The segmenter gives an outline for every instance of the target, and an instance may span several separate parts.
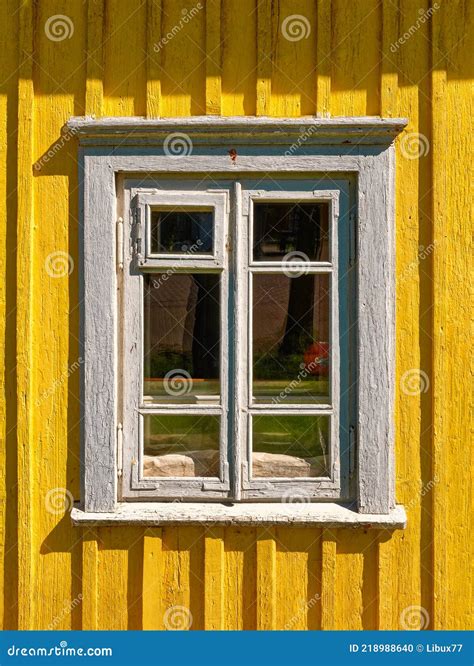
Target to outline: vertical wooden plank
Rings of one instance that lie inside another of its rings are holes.
[[[205,542],[204,569],[204,630],[224,630],[224,578],[225,574],[224,569],[224,532],[223,528],[215,528],[206,530],[204,541]]]
[[[317,0],[317,29],[316,44],[317,48],[316,63],[316,111],[318,116],[327,117],[330,115],[331,82],[331,33],[332,29],[331,22],[331,0]]]
[[[38,628],[72,629],[79,618],[79,611],[75,611],[79,592],[81,552],[79,534],[65,517],[69,512],[74,499],[79,497],[79,407],[78,288],[77,222],[78,218],[77,183],[77,158],[75,142],[61,134],[61,128],[70,115],[84,112],[84,101],[86,65],[83,54],[86,43],[85,26],[86,10],[82,3],[64,1],[52,3],[36,3],[35,29],[35,61],[42,64],[34,67],[34,146],[33,187],[35,226],[34,231],[34,247],[29,258],[33,268],[34,299],[31,319],[33,330],[32,364],[34,376],[34,402],[33,425],[35,436],[35,456],[34,475],[37,494],[35,499],[38,509],[35,524],[39,546],[37,552],[37,594],[42,603]],[[49,218],[50,224],[37,223]]]
[[[87,29],[87,69],[86,92],[86,114],[93,115],[100,117],[103,115],[103,52],[104,48],[103,41],[104,19],[104,0],[88,0]]]
[[[16,429],[17,419],[16,370],[17,362],[15,309],[16,305],[17,194],[17,169],[18,165],[16,132],[18,120],[18,80],[19,48],[18,39],[12,39],[12,35],[18,35],[18,4],[13,0],[9,0],[1,5],[0,40],[3,46],[0,53],[0,162],[3,166],[0,176],[0,329],[0,433],[0,625],[4,630],[17,630],[18,562],[18,547],[17,490],[18,470]]]
[[[143,605],[143,630],[163,630],[162,588],[162,568],[163,564],[162,543],[162,532],[161,528],[147,528],[144,533],[143,570],[143,581],[142,585]]]
[[[394,52],[390,46],[384,53],[398,73],[397,114],[409,118],[409,125],[396,143],[396,211],[397,215],[396,238],[396,313],[397,329],[396,396],[395,410],[396,438],[397,500],[407,506],[408,525],[403,535],[396,535],[383,547],[392,551],[392,564],[389,570],[399,572],[394,581],[395,587],[390,590],[383,584],[384,594],[390,594],[392,608],[387,608],[383,599],[380,607],[390,612],[391,629],[404,629],[404,609],[415,606],[421,608],[423,613],[431,616],[431,541],[430,496],[426,489],[432,478],[431,461],[431,394],[429,390],[431,371],[431,328],[430,315],[432,302],[430,257],[423,259],[423,250],[431,244],[431,214],[430,198],[427,194],[430,188],[430,166],[429,147],[431,132],[429,109],[429,80],[425,75],[430,68],[429,39],[429,22],[425,22],[403,45],[398,41],[429,7],[426,2],[416,6],[408,0],[400,0]],[[412,390],[409,377],[420,378],[420,387]],[[418,443],[412,447],[405,446],[408,441]],[[425,377],[428,381],[425,392]]]
[[[397,117],[398,109],[398,76],[394,51],[397,38],[398,10],[397,5],[390,2],[382,4],[382,38],[381,71],[380,115],[383,117]]]
[[[382,117],[398,117],[398,73],[396,57],[393,50],[398,36],[398,6],[390,2],[382,4],[382,47],[380,113]],[[393,597],[396,592],[397,579],[396,562],[398,551],[403,544],[400,534],[396,533],[379,539],[378,548],[378,591],[379,595],[378,610],[378,630],[389,630],[398,628],[398,620],[395,616]],[[399,499],[399,489],[395,488],[395,497]],[[398,462],[398,454],[403,452],[396,451],[396,462]],[[396,173],[397,182],[400,174]]]
[[[256,628],[256,610],[254,605],[256,584],[255,579],[255,530],[248,528],[230,527],[225,529],[225,551],[224,564],[225,580],[224,603],[224,630],[247,630]]]
[[[193,527],[168,527],[163,529],[163,622],[165,630],[180,630],[199,629],[203,628],[204,584],[204,567],[202,529]]]
[[[433,372],[432,381],[434,445],[432,503],[433,525],[433,630],[459,630],[472,628],[474,619],[472,596],[473,582],[472,559],[472,484],[473,452],[468,400],[469,388],[472,384],[472,351],[468,331],[471,324],[469,298],[465,287],[472,282],[472,263],[470,256],[472,225],[468,223],[472,182],[472,79],[474,58],[469,39],[473,31],[472,7],[467,2],[445,3],[432,15],[432,97],[433,223],[433,269],[434,291],[433,318]]]
[[[331,112],[333,116],[351,116],[378,115],[380,106],[380,78],[379,74],[381,43],[381,3],[376,0],[365,0],[361,2],[348,3],[344,0],[332,0],[332,35],[331,58],[333,64],[331,86]]]
[[[161,45],[160,41],[162,37],[161,25],[162,19],[162,0],[147,0],[147,17],[146,21],[147,37],[147,70],[146,93],[146,111],[147,117],[159,117],[161,108]]]
[[[177,116],[201,115],[206,113],[206,69],[205,42],[206,20],[204,8],[204,3],[197,3],[187,9],[182,3],[171,0],[162,0],[163,4],[162,21],[162,35],[167,38],[161,50],[162,78],[162,115],[169,117]]]
[[[257,564],[256,570],[257,582],[256,597],[257,629],[262,630],[273,630],[277,629],[276,622],[276,550],[275,534],[273,528],[257,528],[257,535],[256,552]]]
[[[303,0],[281,0],[273,5],[273,33],[274,37],[272,78],[271,85],[272,104],[271,115],[286,117],[305,115],[314,115],[316,111],[316,94],[314,78],[314,72],[317,52],[316,41],[317,35],[316,31],[317,15],[316,3]]]
[[[321,582],[318,572],[320,561],[320,531],[307,528],[299,529],[294,527],[278,527],[276,531],[276,626],[278,630],[303,630],[320,628],[321,590]]]
[[[102,527],[97,529],[99,540],[98,596],[97,611],[98,625],[101,630],[112,631],[120,631],[128,629],[128,561],[127,540],[129,528],[119,529],[112,527]]]
[[[321,628],[324,630],[335,630],[337,626],[335,597],[336,593],[336,536],[328,529],[324,529],[322,535],[322,582],[321,603],[322,607]]]
[[[254,0],[225,0],[221,6],[222,71],[222,113],[229,116],[242,115],[254,115],[256,111],[257,55],[257,13]]]
[[[337,574],[335,578],[335,616],[338,629],[353,630],[375,630],[377,623],[378,600],[377,577],[377,532],[340,529],[337,534],[337,547],[336,560]]]
[[[33,74],[33,35],[34,17],[33,4],[30,0],[21,4],[19,10],[19,66],[18,89],[18,185],[17,310],[17,395],[18,479],[22,481],[18,485],[18,550],[19,570],[18,593],[18,630],[28,630],[37,629],[36,604],[38,600],[36,572],[36,544],[37,517],[35,497],[34,453],[35,449],[32,417],[33,385],[32,351],[33,343],[32,308],[33,285],[31,256],[33,252],[33,183],[32,174],[34,129],[33,125],[34,103]]]
[[[272,10],[272,4],[271,0],[260,0],[257,5],[257,65],[256,104],[256,116],[270,115],[271,88],[272,66],[273,31]]]
[[[221,58],[221,0],[207,0],[206,5],[206,109],[206,114],[220,115],[222,112],[222,98],[221,73],[222,69]]]
[[[82,537],[82,630],[97,630],[101,628],[98,623],[98,586],[99,582],[98,575],[99,559],[98,538],[94,531],[84,530]]]
[[[104,52],[105,65],[104,70],[104,111],[107,116],[119,115],[124,116],[145,115],[146,111],[146,44],[147,33],[145,24],[146,20],[146,3],[129,3],[118,0],[106,0]]]

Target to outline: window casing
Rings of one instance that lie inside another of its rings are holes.
[[[192,119],[185,125],[194,147],[191,155],[169,156],[162,146],[173,125],[168,121],[123,120],[123,128],[115,122],[77,119],[70,122],[80,136],[84,209],[82,338],[85,363],[83,378],[83,504],[86,512],[113,512],[121,502],[170,500],[295,501],[350,503],[364,514],[388,514],[395,505],[393,486],[394,247],[393,240],[393,139],[405,122],[364,119],[274,121],[254,118],[250,129],[241,119]],[[327,275],[330,281],[330,401],[326,403],[263,404],[249,401],[252,368],[250,362],[251,319],[248,315],[252,284],[262,275],[281,274],[281,268],[251,259],[253,213],[257,204],[326,202],[330,213],[330,254],[328,260],[305,262],[308,274]],[[152,404],[144,400],[142,363],[144,276],[171,271],[173,275],[212,274],[220,275],[221,311],[221,399],[219,404]],[[252,478],[249,445],[252,418],[276,414],[331,417],[328,475],[299,478]],[[221,417],[219,475],[215,477],[144,477],[142,456],[143,418],[151,412],[160,415],[201,413]],[[158,217],[168,223],[167,213],[177,209],[185,216],[190,211],[213,212],[215,222],[213,251],[174,257],[168,230],[159,237],[150,229]],[[302,132],[308,137],[301,154],[290,149]]]

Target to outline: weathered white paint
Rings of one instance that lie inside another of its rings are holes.
[[[110,249],[115,246],[114,232],[103,234],[105,219],[115,226],[115,175],[122,173],[173,173],[177,174],[222,173],[231,176],[253,172],[304,174],[350,172],[358,177],[358,282],[359,286],[358,329],[360,348],[358,393],[359,397],[358,450],[359,512],[388,514],[393,507],[393,445],[394,337],[393,150],[389,143],[406,124],[406,120],[362,119],[225,119],[199,118],[149,121],[126,118],[109,120],[73,119],[68,126],[78,132],[89,168],[86,174],[84,214],[88,232],[84,238],[85,269],[86,293],[91,293],[101,280],[100,297],[94,308],[90,303],[85,306],[83,325],[85,347],[84,394],[85,411],[84,444],[86,510],[110,511],[116,503],[115,443],[110,433],[115,433],[116,378],[115,374],[117,309],[114,294],[114,268],[108,277],[104,275],[110,263]],[[193,144],[193,154],[171,157],[163,153],[162,142],[167,133],[178,128],[188,133]],[[285,154],[285,148],[306,129],[309,133],[300,154]],[[234,158],[228,154],[229,140],[238,141],[239,151]],[[107,335],[97,335],[106,318]],[[105,372],[98,378],[96,368],[105,365]],[[108,381],[105,399],[101,394],[106,378]],[[93,172],[94,184],[87,182]],[[95,275],[92,269],[100,264]]]
[[[399,505],[386,514],[362,514],[355,509],[348,506],[334,503],[283,503],[277,502],[224,504],[220,502],[163,502],[143,503],[122,503],[114,512],[87,512],[77,507],[72,509],[71,516],[73,524],[79,526],[132,524],[161,526],[187,524],[206,526],[211,525],[230,525],[252,526],[277,525],[295,525],[311,527],[323,526],[328,528],[349,527],[403,529],[406,525],[406,515],[404,507]]]

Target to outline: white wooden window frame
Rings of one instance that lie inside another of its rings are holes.
[[[224,260],[224,219],[229,213],[229,201],[226,192],[196,192],[187,190],[179,191],[160,191],[156,190],[152,192],[137,192],[135,201],[131,202],[139,217],[139,225],[143,234],[144,252],[138,252],[138,263],[141,268],[157,270],[161,268],[174,270],[181,264],[189,269],[198,271],[202,270],[222,268]],[[163,210],[195,210],[212,211],[214,216],[214,225],[213,253],[201,253],[197,251],[178,253],[153,253],[151,245],[151,213],[153,208],[159,208]]]
[[[243,349],[238,355],[247,361],[238,374],[242,381],[242,395],[236,407],[237,430],[246,434],[246,445],[235,452],[237,469],[242,467],[240,497],[247,499],[276,499],[293,497],[326,499],[331,498],[340,499],[341,493],[339,454],[340,449],[339,434],[339,334],[338,312],[339,308],[338,287],[334,288],[334,283],[338,277],[338,253],[339,189],[328,190],[318,189],[311,191],[297,190],[291,191],[291,180],[287,190],[258,189],[242,189],[241,198],[242,204],[241,223],[237,225],[240,232],[236,271],[239,281],[239,291],[241,302],[237,339]],[[252,305],[253,275],[282,273],[284,266],[289,273],[294,262],[296,271],[302,266],[296,262],[289,261],[286,265],[281,261],[253,261],[254,215],[254,204],[263,202],[298,203],[328,203],[329,209],[330,258],[328,262],[304,261],[304,270],[306,274],[331,276],[330,323],[331,337],[330,350],[330,377],[331,397],[330,404],[287,404],[283,406],[253,402],[252,398],[253,374],[252,332],[253,328]],[[259,414],[292,415],[303,414],[317,416],[329,416],[331,425],[330,434],[329,476],[316,478],[252,477],[252,418]],[[348,192],[345,187],[343,193],[348,199]],[[237,460],[240,452],[243,460]]]
[[[394,251],[394,138],[406,127],[406,119],[354,118],[329,119],[307,118],[295,119],[197,117],[186,119],[149,120],[138,118],[93,119],[76,117],[67,124],[80,140],[81,187],[82,321],[81,333],[84,358],[82,382],[82,507],[74,510],[73,520],[79,524],[138,522],[161,524],[194,520],[192,505],[183,503],[178,512],[165,503],[118,503],[117,483],[120,460],[120,435],[118,416],[119,379],[117,369],[119,354],[117,289],[120,281],[121,260],[117,256],[118,181],[126,174],[220,174],[290,174],[303,176],[311,174],[355,175],[357,182],[357,335],[358,339],[357,488],[356,506],[318,503],[302,509],[287,503],[264,511],[261,504],[245,505],[247,509],[208,508],[204,520],[245,524],[285,522],[340,525],[369,523],[401,528],[405,524],[404,508],[395,506],[393,449],[394,371]],[[178,130],[187,133],[192,143],[192,153],[170,156],[164,148],[165,139]],[[250,506],[261,507],[254,520],[248,516]]]
[[[118,404],[122,426],[122,468],[120,497],[127,500],[148,498],[177,499],[189,498],[226,499],[229,493],[228,433],[229,394],[227,389],[229,378],[228,350],[229,344],[229,328],[227,298],[229,287],[228,254],[224,252],[225,231],[229,226],[229,195],[224,191],[190,189],[190,185],[176,179],[170,181],[165,178],[158,187],[142,187],[123,185],[124,211],[129,211],[129,225],[119,231],[133,240],[130,244],[124,239],[123,266],[131,266],[130,271],[125,270],[122,277],[123,349],[120,360],[123,365],[123,400]],[[204,272],[219,274],[221,319],[220,338],[220,399],[218,404],[182,404],[178,401],[152,404],[140,401],[144,394],[143,378],[144,346],[143,277],[147,272],[167,275]],[[143,477],[144,434],[143,425],[145,415],[200,415],[220,416],[220,477]],[[206,209],[213,211],[214,257],[197,253],[160,255],[150,254],[150,212],[152,208]],[[136,250],[137,236],[136,227],[145,239],[145,253]]]

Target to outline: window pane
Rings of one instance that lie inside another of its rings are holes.
[[[175,403],[217,402],[220,391],[220,277],[215,274],[180,274],[157,273],[144,275],[144,401]]]
[[[254,219],[253,260],[258,261],[280,261],[284,259],[289,262],[292,258],[297,261],[329,261],[329,249],[328,204],[322,203],[255,203],[254,208]]]
[[[151,215],[151,247],[152,253],[167,254],[213,254],[213,211],[201,211],[175,210],[169,211],[152,210]]]
[[[205,415],[145,415],[144,420],[144,476],[163,477],[178,476],[182,477],[219,476],[219,439],[220,417]]]
[[[252,417],[253,431],[252,477],[316,477],[328,475],[329,431],[330,416],[301,415],[257,415]]]
[[[253,274],[253,395],[255,402],[281,404],[296,403],[329,402],[329,279],[329,275],[306,275],[292,278],[283,274]]]

